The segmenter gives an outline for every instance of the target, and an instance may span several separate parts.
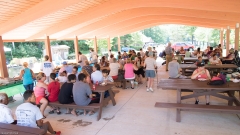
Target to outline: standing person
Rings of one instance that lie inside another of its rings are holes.
[[[172,57],[173,53],[171,46],[171,43],[169,42],[167,47],[165,48],[166,58],[166,71],[168,71],[168,63],[172,61]]]
[[[122,56],[121,52],[119,50],[117,57],[118,60],[119,56]]]
[[[8,108],[7,104],[9,103],[8,97],[6,93],[0,93],[0,123],[13,124],[17,124],[15,120],[13,119],[13,115],[11,110],[12,109]]]
[[[157,51],[155,47],[153,47],[153,52],[155,57],[157,57]]]
[[[146,55],[145,54],[142,49],[141,47],[140,50],[140,54],[142,58]]]
[[[91,59],[91,63],[97,63],[98,61],[98,55],[96,51],[95,53],[93,49],[89,50],[91,51],[90,57]]]
[[[109,56],[110,56],[114,54],[110,51],[112,50],[109,50],[108,55]],[[110,59],[109,60],[110,62]]]
[[[79,59],[78,63],[80,63],[80,65],[82,68],[85,64],[85,61],[87,61],[87,57],[80,52],[79,53]]]
[[[109,67],[110,69],[109,77],[110,76],[115,80],[119,79],[118,78],[118,70],[120,69],[120,65],[117,61],[116,58],[113,58],[113,63],[110,63]]]
[[[36,105],[34,105],[36,101],[36,98],[33,92],[34,91],[27,90],[29,91],[25,91],[23,95],[25,101],[26,102],[18,106],[15,113],[17,118],[17,125],[30,127],[35,128],[45,129],[44,130],[44,135],[48,133],[46,132],[50,132],[52,134],[60,135],[61,133],[61,131],[54,131],[51,125],[48,121],[44,122],[43,121],[43,116],[39,109]]]
[[[137,56],[137,60],[136,58],[134,65],[135,64],[138,69],[139,70],[135,70],[134,73],[137,75],[136,80],[139,84],[142,84],[142,77],[145,77],[145,74],[143,66],[144,66],[144,63],[141,57],[142,56],[138,57]]]
[[[25,62],[23,64],[24,69],[22,71],[21,69],[20,76],[15,78],[16,79],[23,79],[23,85],[26,91],[27,90],[33,90],[33,85],[34,87],[33,80],[35,77],[35,76],[32,70],[28,68],[28,64],[29,63]]]
[[[152,87],[153,85],[153,81],[156,75],[155,72],[156,65],[156,61],[153,57],[153,52],[149,52],[148,55],[149,57],[146,58],[144,64],[144,65],[146,68],[146,77],[148,78],[147,87],[147,92],[150,91],[154,92],[153,91]]]
[[[41,71],[43,71],[43,72],[46,76],[46,83],[49,83],[49,77],[52,72],[53,72],[54,68],[53,64],[51,64],[53,63],[49,61],[49,56],[47,55],[45,55],[45,60],[42,64],[41,67]]]
[[[54,102],[58,101],[58,98],[60,90],[60,84],[57,80],[56,82],[56,75],[55,73],[51,73],[50,76],[51,83],[49,83],[48,88],[48,93],[49,93],[48,97],[45,98],[50,102]],[[57,113],[58,115],[61,114],[60,109],[55,107],[53,107],[51,111],[50,110],[49,114],[53,114],[55,109],[57,109]]]
[[[122,60],[123,58],[124,60],[130,57],[128,55],[125,50],[122,56]]]
[[[72,74],[71,73],[68,77],[68,81],[64,83],[61,87],[61,89],[59,93],[58,98],[59,103],[64,104],[70,104],[74,102],[73,97],[73,91],[72,93],[73,86],[76,81],[76,76]],[[76,111],[74,108],[71,112],[71,114],[75,115],[76,116],[77,116]],[[69,109],[68,110],[69,112]]]
[[[114,55],[112,53],[110,56],[109,63],[113,63]]]

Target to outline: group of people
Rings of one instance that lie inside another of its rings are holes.
[[[180,65],[182,63],[181,58],[184,57],[184,56],[178,54],[185,54],[185,58],[186,56],[189,51],[185,51],[182,47],[179,51],[177,51],[175,56],[174,53],[174,52],[171,47],[171,43],[169,43],[165,50],[166,54],[166,71],[168,71],[169,77],[170,78],[189,79],[197,80],[200,79],[211,80],[211,76],[208,70],[206,69],[205,68],[205,64],[217,65],[221,65],[222,63],[223,62],[219,59],[222,58],[222,51],[221,44],[219,44],[217,48],[213,51],[213,48],[208,46],[206,50],[204,52],[200,51],[200,48],[199,48],[191,54],[198,58],[198,59],[195,63],[197,67],[197,68],[190,77],[185,76],[181,74],[181,70]],[[226,59],[228,60],[232,60],[234,51],[233,52],[232,49],[229,52],[229,54]],[[205,95],[206,99],[206,105],[209,105],[210,103],[210,97],[209,95]],[[203,61],[203,56],[208,57],[209,61],[208,63],[205,63],[204,59]],[[198,97],[195,97],[196,100],[195,103],[196,104],[200,103]]]

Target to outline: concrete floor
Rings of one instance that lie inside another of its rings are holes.
[[[146,84],[139,85],[135,90],[129,89],[117,89],[121,91],[115,97],[117,104],[116,106],[112,106],[111,101],[107,107],[103,108],[102,118],[100,121],[96,121],[97,113],[91,116],[85,116],[81,115],[77,117],[69,114],[64,114],[66,109],[62,108],[61,110],[63,114],[59,115],[55,114],[48,115],[49,109],[48,107],[45,112],[47,118],[43,121],[50,121],[54,129],[62,131],[62,135],[207,135],[239,135],[240,131],[240,118],[235,114],[207,113],[209,112],[182,112],[181,117],[182,119],[180,123],[176,122],[176,109],[155,108],[154,105],[157,102],[176,102],[176,90],[167,90],[157,89],[157,79],[155,79],[154,88],[155,92],[146,92]],[[165,71],[165,66],[160,66],[158,73],[158,79],[169,77]],[[17,101],[8,105],[14,110],[17,106],[22,103],[22,98],[21,95],[14,97]],[[211,97],[211,104],[216,104],[227,105],[226,101],[217,98]],[[192,104],[194,103],[194,99],[181,101],[181,102]],[[200,104],[205,104],[205,100],[204,97],[200,97]],[[160,65],[161,60],[158,60]]]

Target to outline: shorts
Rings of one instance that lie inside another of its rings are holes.
[[[114,80],[117,80],[118,78],[118,76],[112,76],[113,81]]]
[[[46,98],[42,96],[38,96],[40,97],[36,97],[36,104],[39,105],[40,104],[40,100],[43,98]]]
[[[155,70],[146,70],[146,77],[154,78],[156,75]]]

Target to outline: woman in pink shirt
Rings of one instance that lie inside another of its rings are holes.
[[[130,80],[131,82],[132,87],[130,88],[134,89],[134,81],[135,77],[134,70],[138,70],[138,68],[136,67],[137,66],[131,63],[131,59],[129,57],[126,61],[126,63],[123,68],[124,71],[125,69],[125,75],[124,76],[126,80]]]
[[[37,83],[34,89],[34,93],[36,98],[36,103],[38,106],[41,102],[40,110],[44,118],[47,118],[44,116],[44,112],[48,104],[48,100],[44,97],[46,97],[45,91],[46,91],[48,87],[44,82],[46,79],[46,77],[44,73],[40,72],[37,76],[37,78],[36,76]]]

